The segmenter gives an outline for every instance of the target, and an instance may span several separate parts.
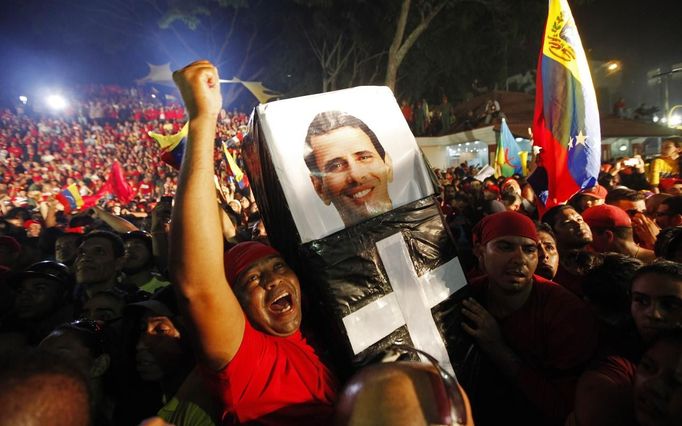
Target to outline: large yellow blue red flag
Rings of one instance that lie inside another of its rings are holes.
[[[546,208],[563,203],[579,190],[596,185],[600,166],[601,140],[598,106],[588,64],[574,20],[566,0],[549,0],[549,10],[537,69],[536,98],[533,125],[533,144],[542,148],[537,170],[528,179]]]

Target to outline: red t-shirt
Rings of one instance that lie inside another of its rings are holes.
[[[215,372],[203,367],[203,372],[211,389],[219,396],[224,405],[223,424],[234,424],[252,422],[264,425],[316,425],[323,424],[331,419],[336,393],[336,381],[331,373],[319,359],[298,330],[294,335],[285,338],[268,335],[254,329],[247,320],[241,346],[233,359],[223,370]]]

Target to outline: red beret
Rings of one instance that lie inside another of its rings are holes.
[[[230,286],[233,287],[236,283],[238,276],[255,262],[265,257],[273,255],[277,256],[281,256],[279,252],[270,246],[254,241],[248,241],[239,243],[233,247],[224,254],[224,266],[227,279]]]
[[[593,187],[587,188],[582,190],[577,194],[581,195],[585,195],[593,197],[598,199],[605,200],[607,195],[607,191],[606,188],[598,184]]]
[[[632,227],[632,223],[630,217],[625,211],[618,207],[610,205],[598,205],[589,208],[582,213],[582,217],[591,229],[609,229],[619,227]]]
[[[524,215],[513,211],[506,211],[493,214],[485,217],[475,226],[473,231],[474,243],[479,243],[484,245],[488,242],[494,239],[505,236],[516,236],[525,237],[537,242],[538,238],[535,225],[531,219]]]

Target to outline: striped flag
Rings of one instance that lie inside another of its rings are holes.
[[[533,128],[534,145],[542,149],[540,163],[533,179],[529,179],[539,197],[547,208],[564,202],[581,189],[596,185],[600,166],[601,140],[598,105],[587,61],[574,20],[566,0],[550,0],[548,16],[537,68],[536,98]]]
[[[166,163],[175,169],[179,170],[183,158],[188,131],[189,120],[178,133],[170,135],[164,135],[150,131],[148,133],[149,136],[156,140],[162,150],[161,159]]]
[[[64,206],[64,210],[67,214],[72,211],[80,209],[84,204],[84,202],[79,192],[78,188],[76,184],[71,184],[64,189],[54,197]]]

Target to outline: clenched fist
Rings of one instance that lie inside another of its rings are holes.
[[[203,60],[194,62],[179,70],[173,73],[173,78],[180,91],[189,115],[190,120],[200,118],[207,118],[216,119],[222,107],[222,97],[220,91],[220,86],[218,72],[216,68],[208,61]]]

